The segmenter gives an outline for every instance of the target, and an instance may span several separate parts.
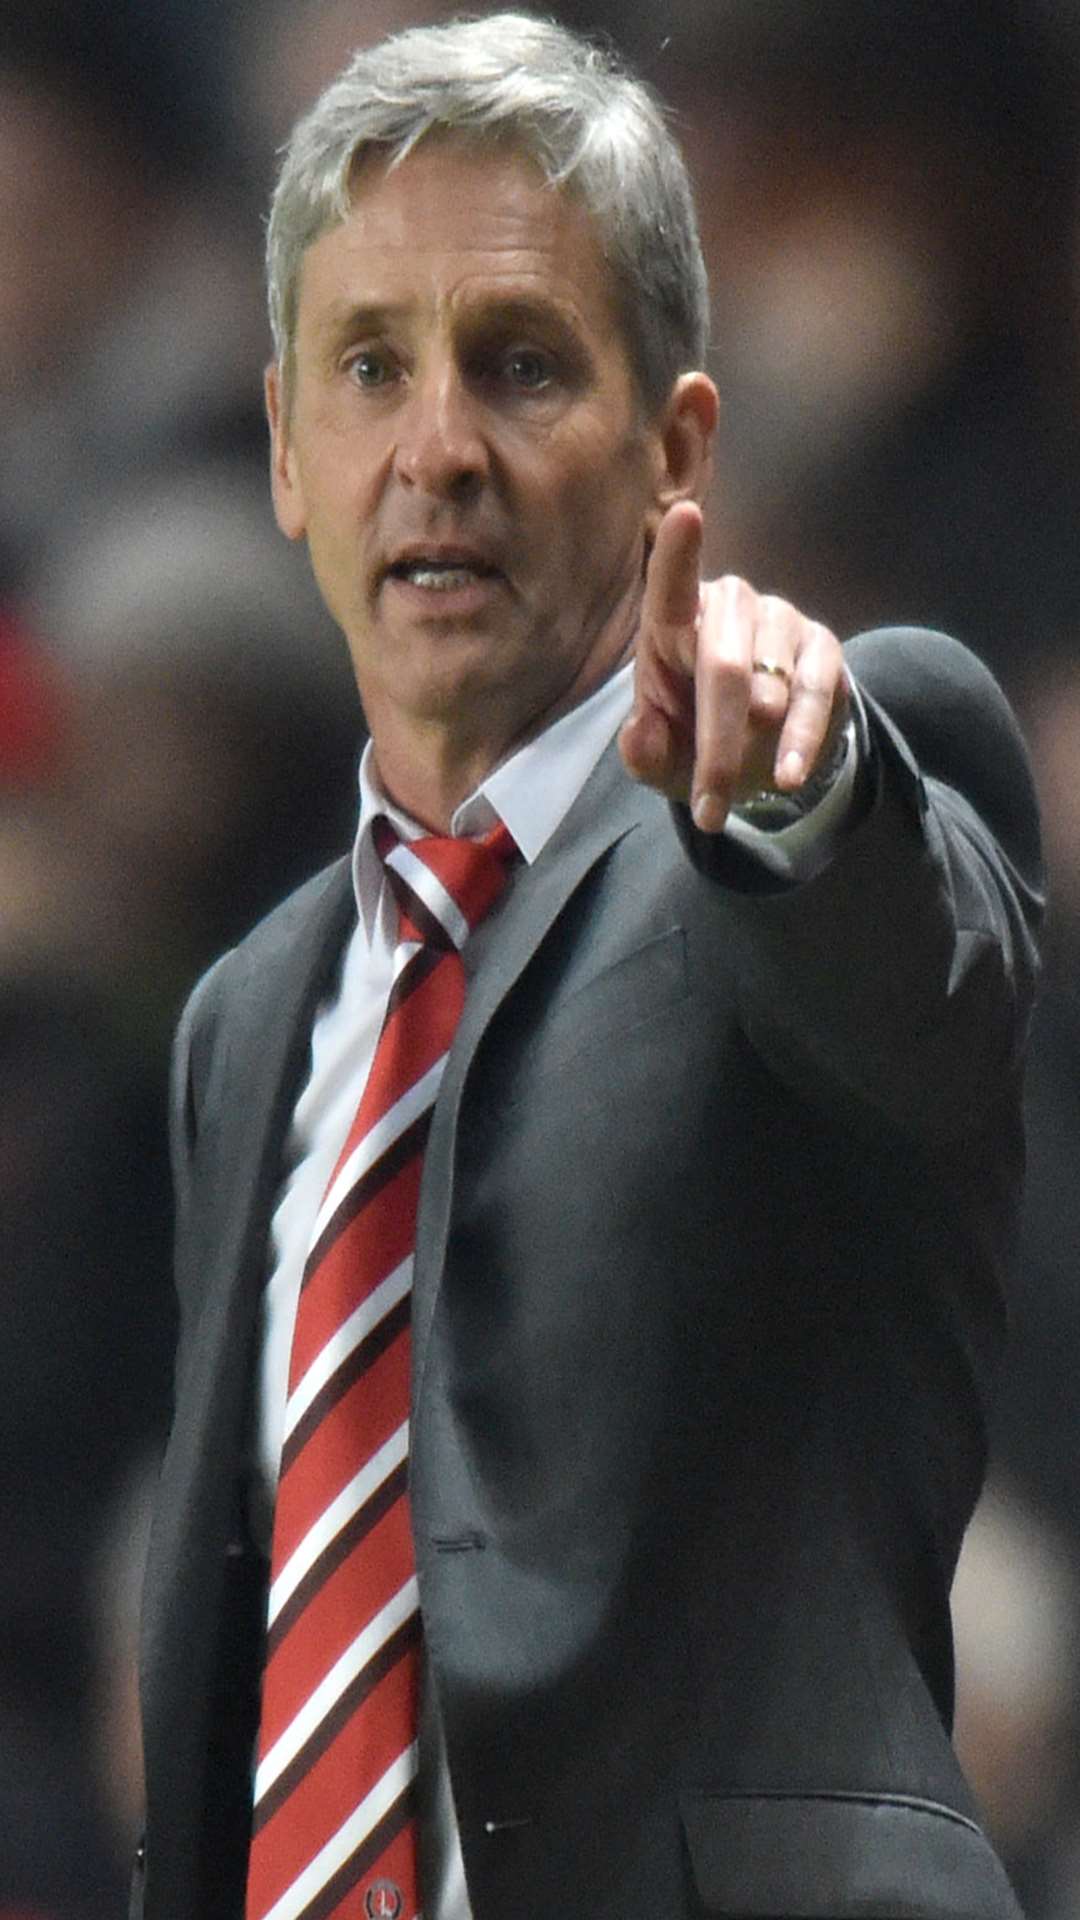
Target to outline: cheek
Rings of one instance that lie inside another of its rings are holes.
[[[643,525],[652,497],[652,475],[639,438],[629,433],[614,438],[608,433],[578,431],[563,437],[549,465],[548,508],[551,519],[557,518],[572,543],[587,550],[601,544],[630,540]]]
[[[365,422],[363,428],[349,411],[330,404],[311,405],[305,411],[302,425],[298,422],[294,438],[296,464],[310,514],[317,515],[327,527],[369,512],[378,481],[385,468],[384,433],[377,422]]]
[[[309,562],[321,596],[329,612],[338,625],[349,630],[367,613],[367,573],[361,523],[350,509],[345,495],[331,496],[309,505],[306,534]]]
[[[576,465],[565,486],[561,516],[570,548],[581,556],[586,570],[593,575],[620,575],[641,560],[647,515],[653,500],[650,479],[637,442],[628,438],[613,446],[606,444],[591,457]]]
[[[324,450],[321,459],[303,471],[302,483],[308,544],[316,570],[330,568],[355,572],[361,568],[365,541],[365,531],[372,517],[370,476],[366,466],[361,467],[355,458],[336,457],[333,447]]]

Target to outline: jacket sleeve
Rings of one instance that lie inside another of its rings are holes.
[[[973,1117],[1015,1094],[1037,973],[1037,933],[1042,913],[1042,869],[1034,785],[1024,743],[1007,703],[993,678],[967,650],[940,634],[898,628],[859,636],[845,650],[867,712],[869,740],[861,811],[825,869],[803,884],[783,884],[732,844],[698,835],[684,812],[678,828],[694,862],[724,887],[733,912],[735,977],[741,1018],[750,1040],[780,1078],[812,1098],[857,1098],[920,1135],[941,1138],[971,1130]]]

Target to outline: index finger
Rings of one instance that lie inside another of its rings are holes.
[[[647,650],[655,647],[667,664],[680,666],[685,673],[693,673],[694,638],[700,609],[700,574],[703,537],[703,518],[699,507],[691,501],[681,501],[669,508],[661,521],[647,568],[638,645]]]

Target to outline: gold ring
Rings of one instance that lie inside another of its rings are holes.
[[[792,682],[792,674],[790,670],[778,661],[766,657],[754,658],[752,666],[753,673],[761,673],[774,677],[781,678],[789,688]]]

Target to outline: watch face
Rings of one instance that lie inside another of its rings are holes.
[[[768,831],[775,831],[792,824],[803,817],[804,807],[792,794],[763,790],[739,802],[733,811],[756,828]]]

